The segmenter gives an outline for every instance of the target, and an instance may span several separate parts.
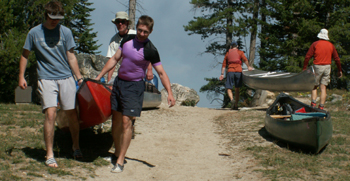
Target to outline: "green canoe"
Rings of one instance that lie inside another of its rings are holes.
[[[320,109],[314,108],[299,101],[288,95],[281,93],[276,99],[274,103],[267,109],[266,114],[265,123],[265,127],[268,133],[277,138],[286,141],[290,143],[307,149],[314,153],[317,153],[328,144],[332,136],[333,128],[330,114],[326,111]],[[297,112],[303,112],[301,113],[295,113]]]

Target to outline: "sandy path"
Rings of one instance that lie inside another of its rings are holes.
[[[219,135],[215,133],[215,127],[213,119],[226,111],[202,108],[177,106],[171,109],[162,107],[156,110],[143,111],[141,117],[137,119],[136,126],[136,137],[132,141],[126,156],[128,157],[123,173],[111,173],[112,164],[106,167],[99,168],[95,173],[99,176],[94,179],[106,180],[118,179],[127,180],[232,180],[232,160],[224,156],[219,156],[219,153],[225,153],[225,148],[222,147],[222,139]],[[93,180],[92,178],[87,180]]]

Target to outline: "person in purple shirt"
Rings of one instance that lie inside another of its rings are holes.
[[[100,80],[104,75],[116,65],[121,58],[123,58],[118,75],[113,84],[113,88],[111,96],[112,118],[112,131],[115,147],[115,152],[114,154],[117,158],[116,164],[111,171],[115,173],[122,172],[124,167],[124,161],[126,153],[131,141],[132,135],[132,121],[135,117],[139,117],[141,114],[145,84],[144,80],[146,70],[150,62],[158,74],[164,87],[168,93],[168,97],[167,99],[169,107],[175,106],[175,100],[171,88],[170,81],[160,61],[160,58],[157,50],[148,37],[152,32],[154,23],[152,18],[146,15],[142,15],[138,20],[136,27],[137,31],[137,35],[127,35],[122,41],[118,50],[109,60],[96,78],[96,80]]]

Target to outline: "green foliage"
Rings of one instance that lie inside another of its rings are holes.
[[[226,107],[229,103],[230,101],[228,97],[227,93],[225,93],[225,84],[224,80],[222,81],[221,82],[218,78],[212,77],[214,78],[204,78],[208,83],[200,88],[199,92],[207,92],[207,99],[215,101],[220,102],[222,103],[222,107]],[[224,97],[224,99],[218,98],[221,97],[223,95]]]
[[[186,100],[182,102],[181,106],[188,106],[192,107],[196,106],[196,101],[194,100]]]
[[[26,36],[30,29],[44,22],[44,6],[49,0],[4,0],[0,2],[0,24],[0,67],[3,69],[0,72],[0,102],[14,102],[14,91],[18,83],[19,61]],[[83,53],[95,54],[99,46],[93,39],[96,38],[96,33],[92,31],[90,20],[89,18],[90,14],[89,13],[95,9],[87,7],[93,3],[89,3],[88,0],[61,0],[65,10],[65,19],[61,21],[61,23],[71,29],[77,45],[76,50]],[[34,53],[31,53],[27,64],[25,75],[28,85],[33,87],[33,102],[40,102],[36,95],[37,79],[36,67],[37,65]]]
[[[231,107],[231,102],[226,91],[225,86],[226,78],[224,78],[221,82],[218,78],[212,77],[214,78],[204,78],[208,83],[200,88],[199,92],[207,92],[207,99],[221,103],[222,107],[222,108]],[[251,101],[251,97],[249,96],[247,92],[248,88],[244,84],[240,89],[240,98],[239,103],[244,106],[248,106],[249,105]],[[232,89],[233,95],[235,94],[234,90],[235,91],[234,87]],[[222,96],[225,98],[220,98]]]
[[[218,0],[214,1],[204,0],[191,0],[189,3],[193,5],[193,9],[201,11],[201,16],[197,17],[194,17],[194,20],[189,21],[188,25],[184,26],[185,31],[189,32],[188,35],[199,34],[203,40],[205,39],[212,38],[209,43],[204,53],[208,53],[217,56],[224,56],[228,50],[233,37],[235,37],[240,49],[244,48],[242,37],[246,37],[249,33],[250,29],[249,28],[255,22],[246,20],[248,19],[247,12],[252,11],[252,2]],[[209,83],[200,88],[200,92],[207,92],[207,98],[221,102],[223,107],[229,106],[230,101],[226,93],[224,86],[224,82],[220,81],[216,78],[204,78]],[[218,97],[224,94],[224,99],[222,100]]]
[[[202,40],[209,39],[209,43],[204,53],[209,53],[215,56],[224,56],[233,37],[237,37],[238,40],[245,37],[258,28],[258,36],[260,40],[260,47],[258,47],[259,59],[259,69],[271,71],[301,72],[305,56],[310,46],[314,41],[318,40],[317,35],[322,28],[328,29],[330,40],[335,46],[340,57],[343,71],[343,78],[339,79],[336,75],[338,71],[333,61],[332,70],[331,82],[327,88],[350,89],[350,4],[350,0],[338,0],[332,1],[322,0],[316,1],[294,0],[231,1],[219,0],[212,1],[206,0],[190,0],[194,10],[200,10],[201,16],[193,18],[184,28],[190,35],[197,34],[201,36]],[[214,88],[215,80],[208,80],[209,84],[203,87],[203,91],[208,92],[208,97],[217,98],[219,88]],[[259,12],[258,18],[254,19],[253,13]],[[308,64],[310,65],[314,64],[312,60]],[[223,89],[220,94],[225,94]],[[254,3],[260,4],[257,7]]]
[[[97,41],[93,39],[97,37],[97,32],[92,32],[93,28],[90,28],[93,24],[89,18],[90,17],[90,13],[95,9],[93,8],[88,8],[94,3],[89,3],[88,0],[79,0],[78,2],[74,4],[74,6],[72,10],[72,16],[67,17],[64,22],[68,27],[70,27],[74,36],[77,47],[74,49],[80,53],[95,54],[101,52],[96,52],[96,50],[102,45],[97,45]]]
[[[229,47],[232,40],[232,36],[234,32],[232,25],[233,19],[234,5],[232,2],[224,0],[211,1],[207,0],[193,0],[189,3],[193,5],[195,10],[200,10],[202,16],[196,17],[188,23],[188,25],[184,26],[185,31],[189,31],[189,35],[197,34],[201,35],[201,39],[206,39],[212,36],[216,37],[206,48],[205,53],[209,53],[215,55],[224,55]]]
[[[334,44],[340,56],[343,68],[345,72],[349,72],[349,53],[350,28],[349,10],[350,0],[326,1],[310,1],[298,0],[294,1],[276,0],[266,0],[266,6],[263,6],[261,11],[268,17],[269,21],[260,21],[261,25],[261,31],[259,35],[261,42],[261,48],[259,49],[260,61],[260,69],[272,71],[279,70],[291,72],[300,72],[303,66],[305,56],[310,46],[314,41],[318,40],[317,35],[322,28],[328,28],[330,40]],[[333,70],[332,80],[329,86],[331,88],[347,88],[350,76],[348,75],[342,79],[336,79],[336,70]],[[311,65],[312,61],[308,63]]]

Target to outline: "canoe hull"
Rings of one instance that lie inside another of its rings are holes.
[[[102,123],[109,119],[111,115],[111,109],[110,100],[111,90],[104,84],[98,81],[92,79],[88,79],[82,83],[77,92],[76,99],[77,104],[76,107],[79,119],[80,129],[88,128]],[[68,118],[63,110],[58,110],[56,120],[58,128],[59,128],[65,131],[69,130]]]
[[[162,100],[161,99],[161,93],[159,92],[160,93],[146,92],[145,90],[144,95],[143,105],[142,108],[155,108],[159,106],[160,105]]]
[[[305,104],[300,102],[293,98],[287,95],[282,93],[277,98],[275,102],[270,106],[266,112],[265,123],[265,127],[268,133],[277,138],[296,145],[306,148],[315,153],[317,153],[328,144],[332,136],[333,130],[331,118],[329,112],[311,107]],[[293,105],[294,110],[304,107],[307,112],[320,112],[325,113],[326,117],[312,117],[299,120],[289,121],[291,120],[278,119],[272,118],[270,115],[274,114],[273,107],[278,103],[287,103]]]
[[[88,128],[103,123],[109,119],[111,115],[111,105],[110,101],[111,91],[112,86],[108,84],[104,84],[98,81],[91,79],[87,79],[81,85],[77,92],[77,104],[76,108],[79,116],[80,129]],[[143,108],[154,108],[158,107],[161,103],[161,93],[152,85],[148,85],[144,93]],[[61,130],[69,131],[68,126],[68,120],[66,115],[64,111],[58,110],[56,120],[58,128],[63,129]]]
[[[315,82],[315,78],[313,68],[309,67],[308,69],[298,74],[296,73],[272,73],[260,70],[243,71],[243,81],[245,85],[253,89],[259,89],[273,91],[310,91],[314,88]]]

